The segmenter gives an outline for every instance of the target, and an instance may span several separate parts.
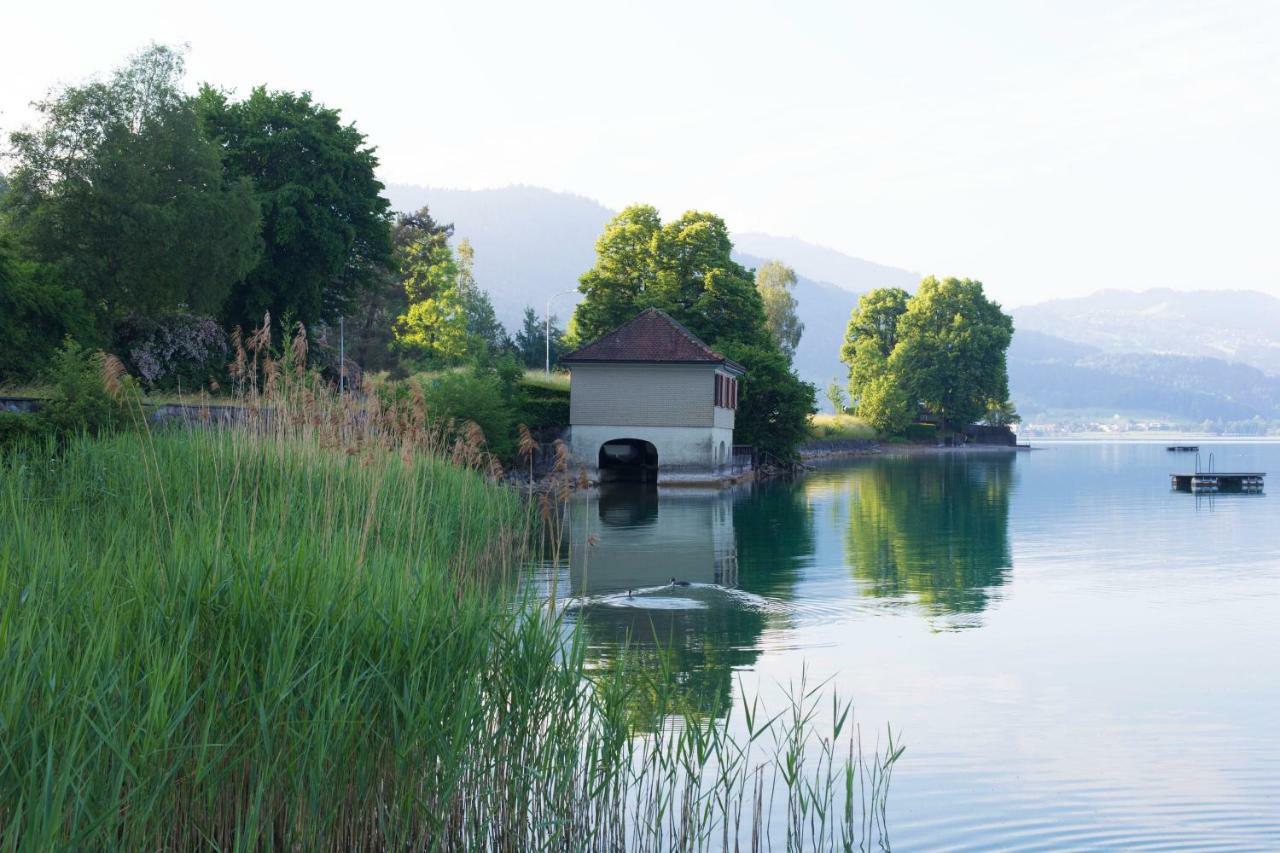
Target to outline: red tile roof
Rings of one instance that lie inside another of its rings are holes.
[[[619,362],[724,364],[738,371],[743,371],[740,366],[709,347],[691,332],[664,312],[655,308],[648,308],[625,324],[560,359],[561,363]]]

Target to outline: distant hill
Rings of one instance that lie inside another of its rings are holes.
[[[428,205],[435,219],[455,225],[455,239],[468,238],[476,250],[476,281],[490,293],[498,318],[512,330],[519,324],[525,305],[532,305],[541,316],[548,296],[577,287],[578,277],[595,262],[594,242],[615,212],[590,198],[533,187],[518,186],[487,190],[455,190],[391,184],[387,191],[394,210],[409,211]],[[915,286],[917,274],[867,261],[791,238],[777,238],[761,234],[734,235],[736,260],[754,269],[768,259],[779,259],[798,270],[796,293],[805,330],[795,360],[798,374],[821,387],[844,372],[838,356],[849,314],[857,301],[857,292],[876,286]],[[575,293],[555,297],[551,311],[566,319],[580,297]],[[766,250],[765,255],[747,246]]]
[[[1017,330],[1008,358],[1011,394],[1023,416],[1032,421],[1046,420],[1046,413],[1093,412],[1156,418],[1187,425],[1210,421],[1242,421],[1259,418],[1270,421],[1280,419],[1280,379],[1247,365],[1215,358],[1146,353],[1117,353],[1028,330]]]
[[[1250,365],[1273,375],[1280,375],[1280,299],[1254,291],[1174,291],[1165,288],[1140,291],[1105,290],[1085,297],[1056,300],[1016,309],[1013,313],[1017,330],[1041,332],[1110,352],[1162,354],[1213,358]]]
[[[791,237],[781,237],[758,233],[735,233],[733,238],[736,249],[743,254],[759,258],[781,260],[796,270],[798,274],[815,281],[828,283],[857,294],[879,287],[898,287],[913,290],[923,276],[918,273],[872,262]]]

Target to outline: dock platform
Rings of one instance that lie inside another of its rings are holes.
[[[1165,449],[1170,452],[1199,452],[1199,445],[1170,445]]]
[[[1174,490],[1199,493],[1204,492],[1224,492],[1261,493],[1263,488],[1265,472],[1199,472],[1195,473],[1171,473],[1171,485]]]

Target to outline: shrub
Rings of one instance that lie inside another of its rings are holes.
[[[131,422],[130,405],[137,403],[131,381],[117,361],[100,353],[89,352],[69,338],[55,354],[47,376],[54,389],[49,400],[35,416],[44,422],[41,428],[62,439],[79,434],[99,435],[123,428]]]
[[[37,414],[27,414],[12,412],[0,412],[0,451],[14,447],[26,445],[37,445],[44,441],[50,433],[48,422]]]
[[[453,422],[449,438],[465,437],[466,422],[474,422],[482,431],[490,452],[501,459],[508,459],[514,451],[514,411],[504,392],[501,380],[493,372],[459,371],[446,373],[432,379],[421,380],[429,415],[434,419]]]
[[[177,312],[153,317],[130,316],[118,324],[115,336],[116,346],[130,372],[139,377],[147,389],[160,390],[215,388],[225,382],[229,349],[227,337],[219,325],[211,318],[191,313]]]
[[[0,382],[24,382],[32,379],[48,365],[59,342],[68,336],[81,340],[93,340],[95,331],[92,315],[81,292],[67,286],[56,278],[51,267],[23,260],[1,234],[0,237]]]
[[[905,429],[905,436],[908,441],[915,443],[927,443],[932,444],[937,442],[938,433],[938,429],[937,425],[929,423],[910,423]]]

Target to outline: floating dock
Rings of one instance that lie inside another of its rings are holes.
[[[1264,472],[1199,472],[1195,473],[1171,473],[1171,485],[1174,490],[1198,493],[1205,492],[1226,492],[1259,493],[1263,492]]]
[[[1199,445],[1172,445],[1167,447],[1166,450],[1170,452],[1199,452]]]

